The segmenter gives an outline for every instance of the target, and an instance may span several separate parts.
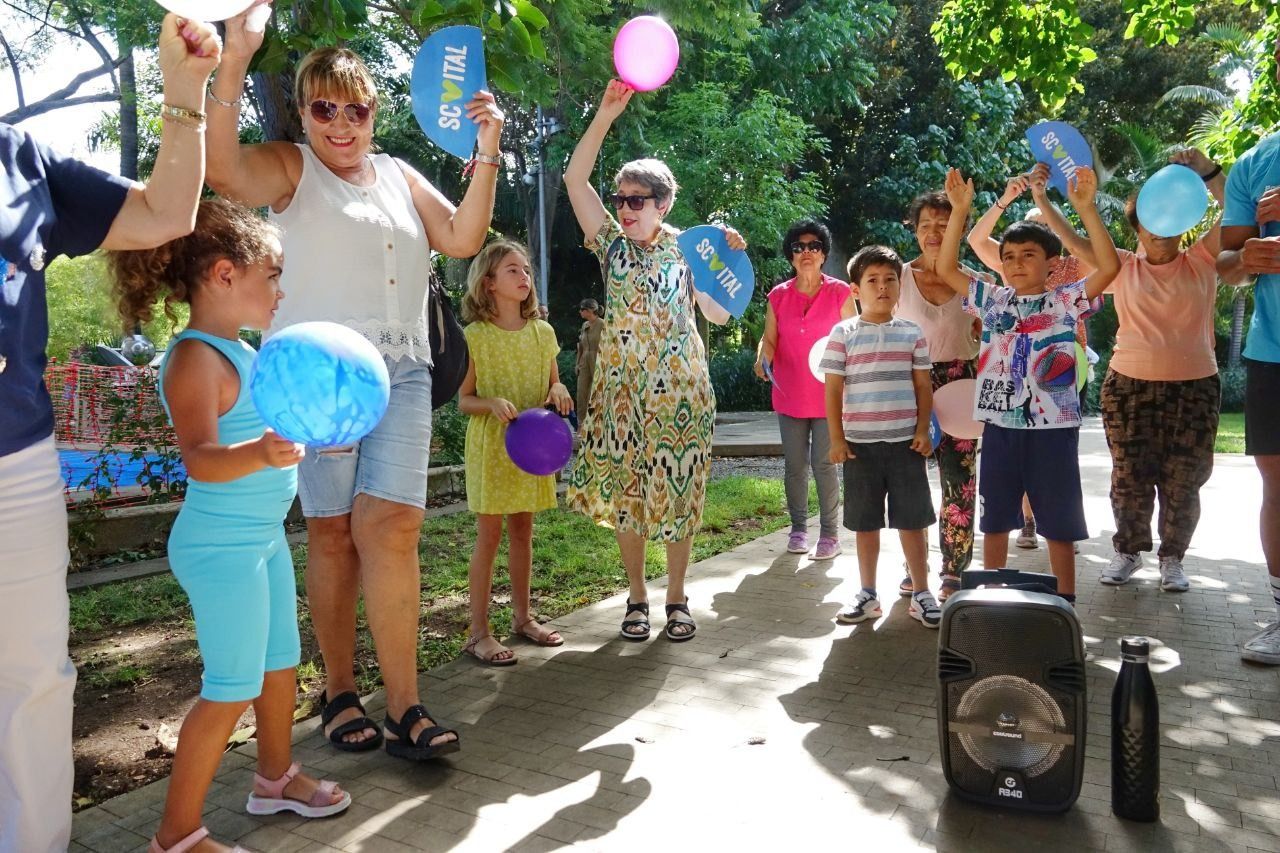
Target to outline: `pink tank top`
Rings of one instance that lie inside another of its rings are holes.
[[[925,298],[918,289],[911,266],[907,264],[903,266],[899,302],[894,316],[912,321],[921,327],[928,343],[931,361],[936,363],[958,360],[972,360],[978,356],[979,344],[972,335],[973,317],[962,310],[960,294],[955,294],[946,302],[936,305]]]
[[[774,287],[767,296],[777,322],[778,338],[772,367],[775,383],[771,393],[774,411],[796,418],[825,418],[825,384],[814,377],[809,366],[809,354],[815,343],[830,334],[831,330],[841,319],[841,310],[851,293],[848,283],[824,274],[818,290],[811,296],[805,296],[796,289],[794,278]]]

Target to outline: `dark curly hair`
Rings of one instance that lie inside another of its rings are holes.
[[[264,261],[278,248],[280,233],[278,228],[251,209],[225,199],[216,198],[200,201],[195,227],[191,234],[148,250],[117,250],[105,252],[112,281],[112,288],[120,316],[128,326],[152,319],[157,301],[163,294],[165,315],[173,322],[178,322],[172,308],[175,303],[190,303],[191,295],[215,262],[225,259],[242,268]]]
[[[830,231],[825,224],[813,219],[804,219],[793,223],[787,230],[781,245],[783,257],[790,260],[793,255],[790,246],[805,234],[813,234],[822,245],[822,251],[825,256],[830,256],[832,239]]]
[[[869,245],[860,249],[849,261],[847,267],[848,280],[850,284],[855,286],[859,284],[861,277],[869,267],[877,265],[891,267],[900,277],[904,264],[899,255],[891,248],[880,245]]]
[[[1062,252],[1062,242],[1052,231],[1049,227],[1041,223],[1027,220],[1021,220],[1010,225],[1001,235],[998,242],[1002,249],[1006,243],[1033,243],[1040,246],[1044,250],[1046,257],[1051,259],[1059,257]]]

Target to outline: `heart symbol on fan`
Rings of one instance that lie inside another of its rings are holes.
[[[1066,155],[1066,151],[1063,145],[1059,144],[1053,152],[1053,157],[1056,159],[1063,159]]]
[[[710,270],[714,272],[725,268],[724,262],[719,259],[718,255],[713,255],[709,265]]]
[[[458,99],[462,96],[462,92],[459,86],[451,80],[445,79],[443,82],[443,93],[442,100],[446,103],[454,101]]]

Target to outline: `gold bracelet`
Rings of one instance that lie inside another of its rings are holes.
[[[161,118],[163,121],[201,133],[205,131],[205,124],[203,121],[199,122],[193,122],[178,118],[167,113],[162,113]]]
[[[219,97],[212,91],[213,81],[211,80],[207,89],[207,94],[209,98],[217,104],[227,108],[238,108],[242,103],[244,92],[243,87],[235,99],[231,101],[226,101]]]
[[[489,155],[477,152],[473,158],[475,162],[496,166],[501,166],[501,159],[500,153],[495,155]]]
[[[201,111],[193,110],[164,103],[162,109],[162,114],[176,118],[194,121],[203,124],[206,120],[206,113]]]

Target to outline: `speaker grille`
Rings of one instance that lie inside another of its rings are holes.
[[[1037,803],[1069,803],[1075,800],[1083,742],[1072,742],[1083,727],[1082,713],[1085,674],[1078,630],[1070,615],[1052,607],[1016,603],[1014,598],[1027,599],[1039,597],[1010,593],[1010,602],[958,599],[944,618],[939,657],[939,679],[945,706],[941,712],[950,781],[959,789],[980,799],[992,794],[993,774],[1002,769],[1019,771],[1035,788],[1027,794]],[[1007,737],[995,733],[1003,731],[1014,734]]]

